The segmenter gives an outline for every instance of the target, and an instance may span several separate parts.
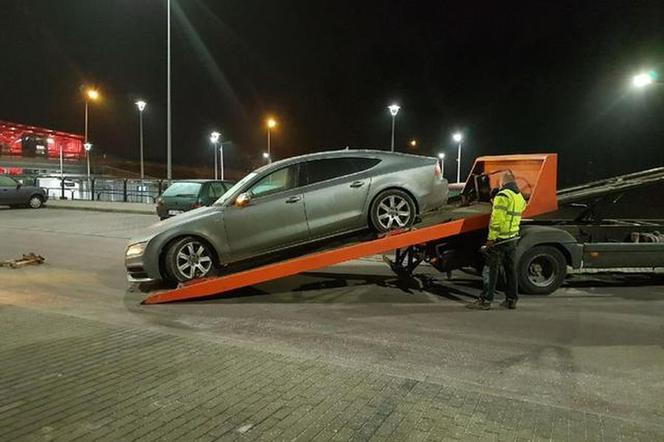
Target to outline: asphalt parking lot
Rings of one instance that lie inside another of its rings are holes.
[[[664,434],[664,282],[660,277],[576,277],[550,297],[522,297],[518,310],[469,311],[463,306],[479,294],[478,278],[458,271],[451,280],[423,266],[419,281],[400,282],[376,256],[235,292],[230,296],[205,301],[149,306],[139,304],[147,295],[127,286],[122,258],[128,236],[157,219],[151,215],[54,210],[0,210],[0,259],[14,258],[31,251],[46,257],[46,264],[15,270],[0,268],[0,406],[0,440],[367,440],[663,440]]]

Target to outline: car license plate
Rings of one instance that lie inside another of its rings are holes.
[[[170,215],[176,215],[184,212],[180,210],[169,210],[168,213]]]

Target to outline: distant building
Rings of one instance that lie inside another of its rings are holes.
[[[24,175],[39,173],[52,173],[59,169],[61,155],[67,169],[79,170],[80,162],[85,160],[84,139],[82,135],[74,134],[43,128],[0,120],[0,173],[8,173],[14,175]]]

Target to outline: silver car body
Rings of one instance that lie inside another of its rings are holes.
[[[368,228],[372,201],[381,192],[388,189],[400,189],[410,194],[416,202],[418,214],[439,208],[447,201],[447,182],[440,175],[435,158],[407,154],[368,150],[343,150],[305,155],[275,162],[260,168],[246,176],[230,189],[212,206],[199,208],[155,224],[130,240],[131,252],[125,257],[129,281],[140,282],[162,279],[161,260],[168,244],[176,238],[194,236],[205,240],[215,251],[219,262],[224,265],[275,252],[322,239]],[[366,169],[311,184],[307,183],[301,174],[319,164],[328,164],[317,160],[344,159],[362,169],[357,164],[372,165]],[[274,176],[290,175],[293,170],[297,170],[298,185],[289,189],[252,197],[248,205],[241,207],[235,204],[238,197],[260,187],[268,179],[268,186]]]

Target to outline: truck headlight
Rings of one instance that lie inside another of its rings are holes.
[[[131,258],[141,256],[143,255],[147,242],[144,242],[140,243],[130,244],[126,251],[126,258]]]

